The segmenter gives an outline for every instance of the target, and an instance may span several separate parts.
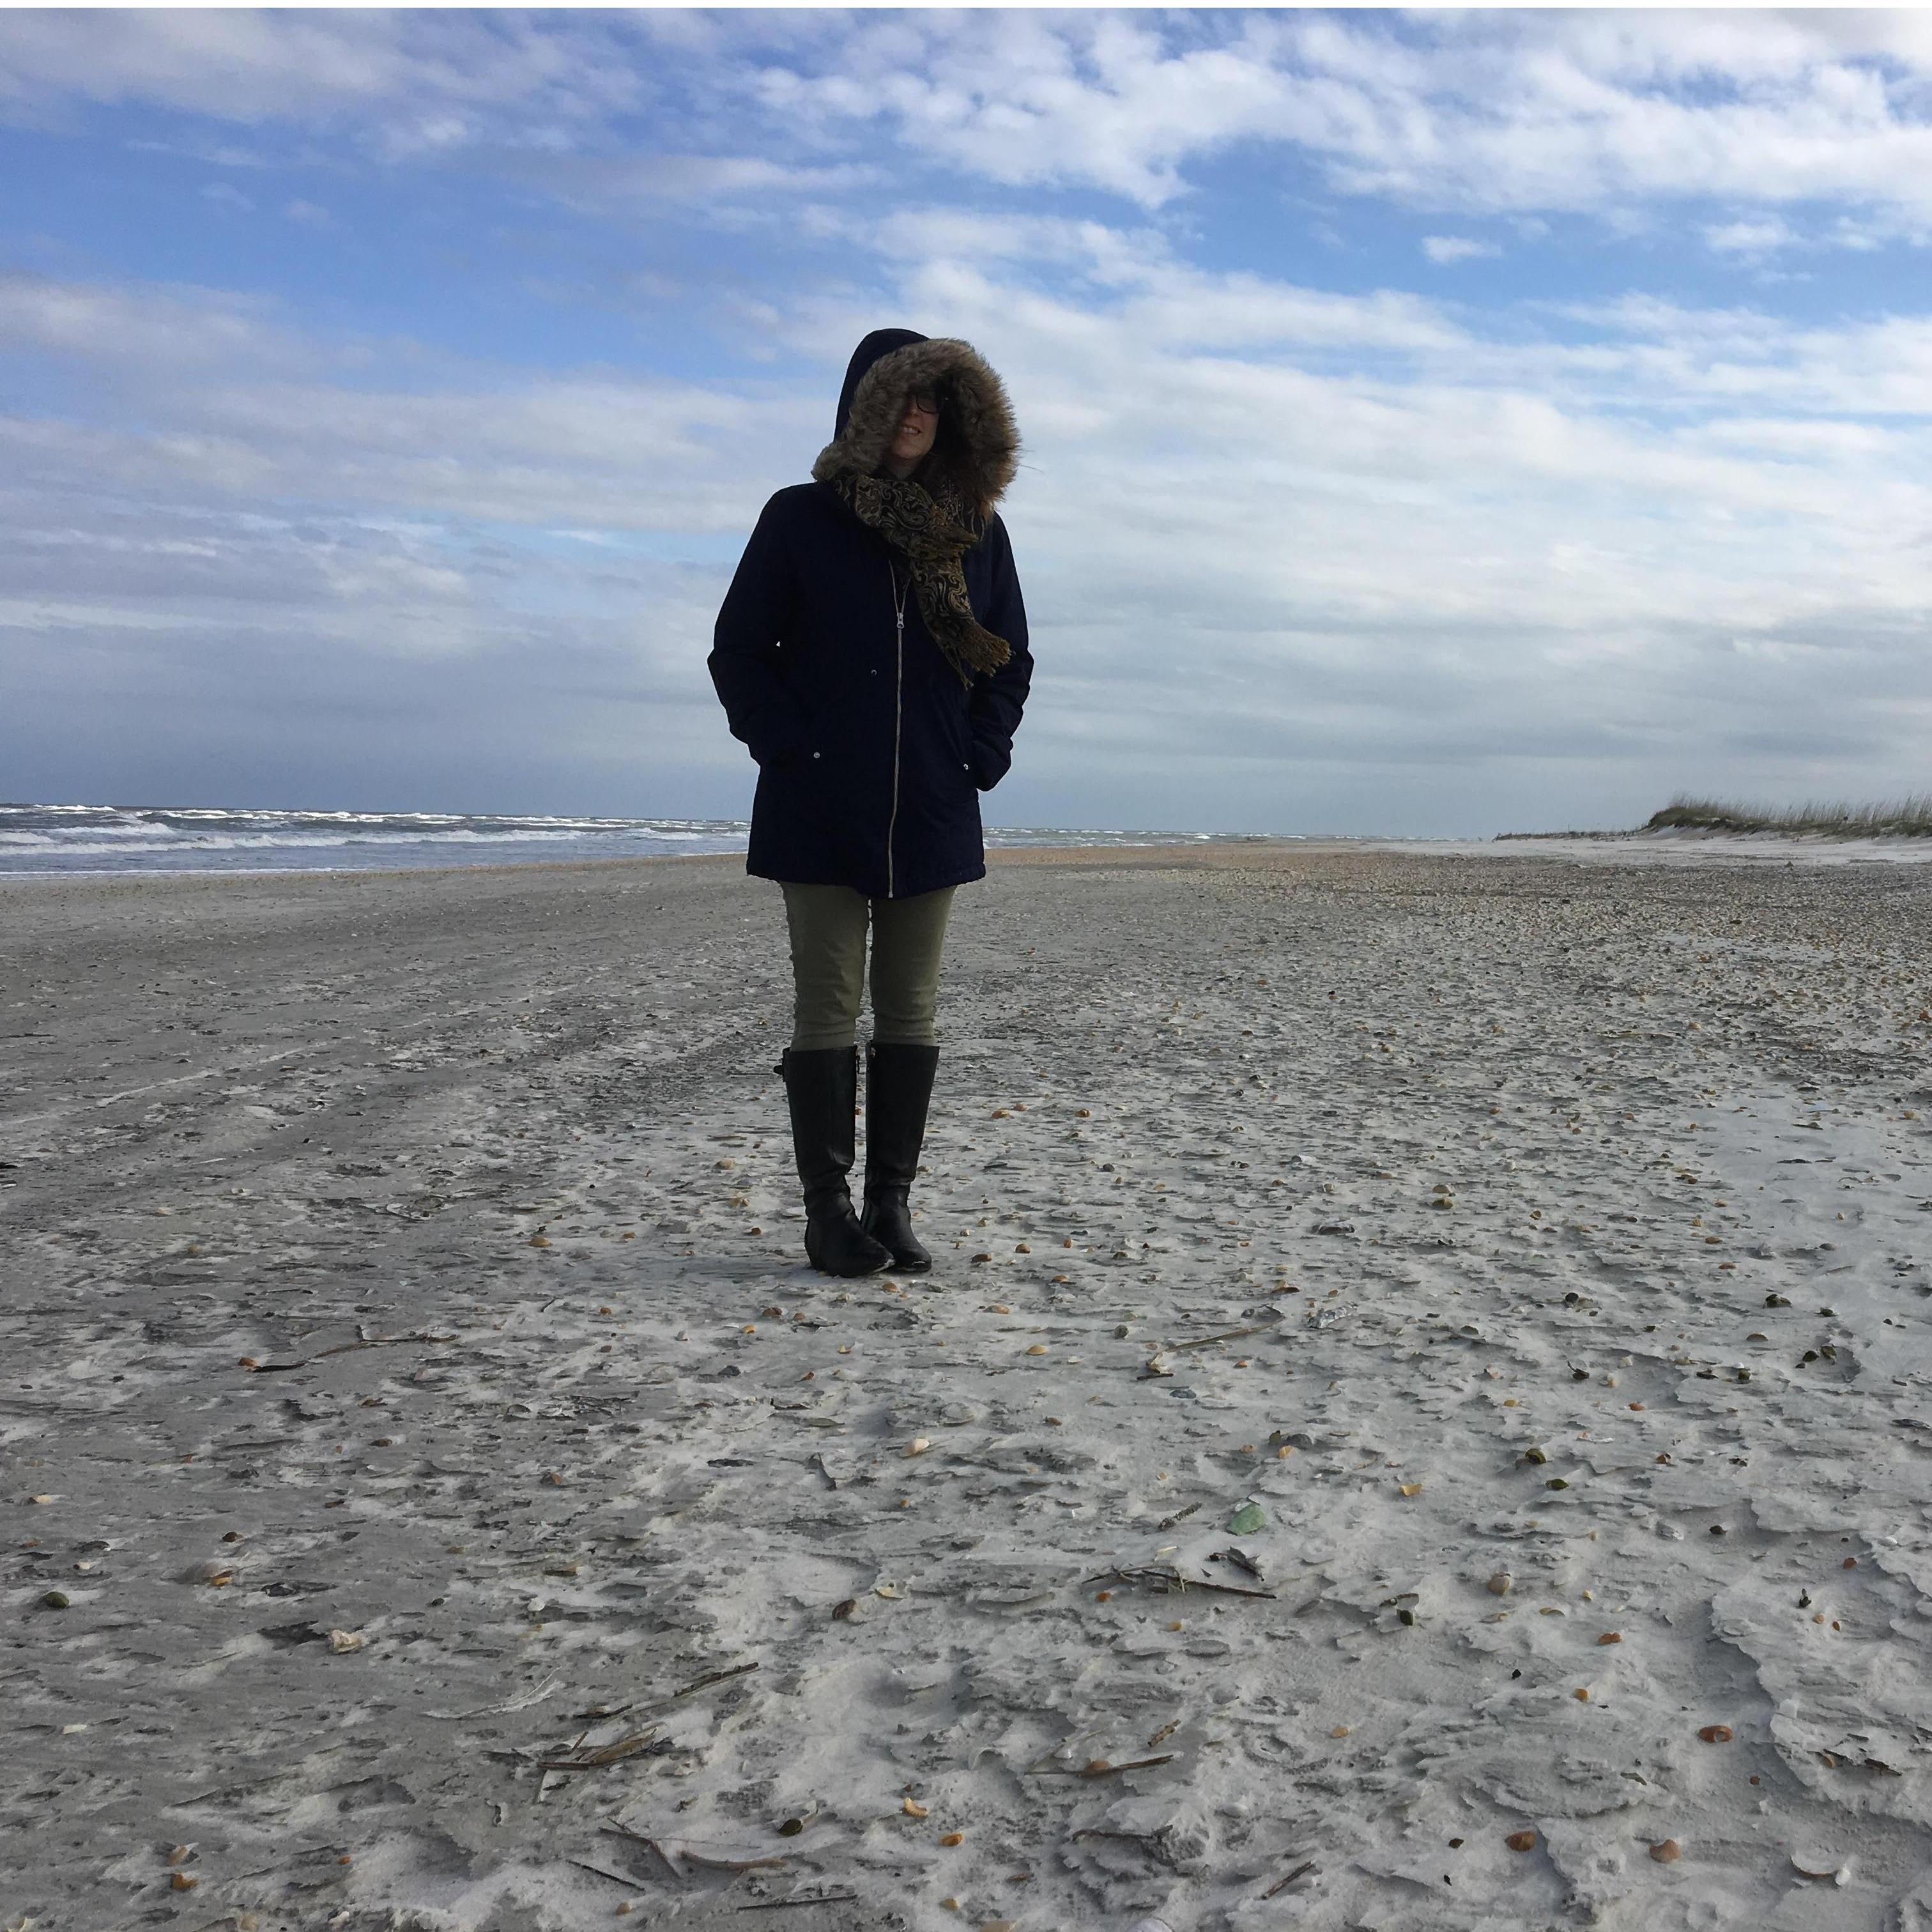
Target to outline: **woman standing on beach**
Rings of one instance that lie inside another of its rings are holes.
[[[938,1058],[934,1011],[941,952],[955,889],[986,874],[979,797],[1006,772],[1031,676],[1025,615],[1006,531],[994,508],[1017,467],[1017,428],[1000,377],[966,342],[888,328],[867,334],[851,358],[839,399],[833,440],[816,459],[811,482],[782,489],[765,504],[718,617],[709,667],[732,730],[759,765],[746,869],[783,886],[794,980],[794,1036],[781,1064],[807,1215],[806,1253],[816,1268],[838,1276],[929,1269],[932,1258],[912,1231],[908,1205]],[[870,926],[873,1030],[868,1052],[863,1220],[854,1213],[848,1179],[856,1156],[856,1036]]]

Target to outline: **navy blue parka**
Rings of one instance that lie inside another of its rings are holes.
[[[1012,647],[1006,664],[965,685],[926,628],[904,554],[862,522],[826,480],[782,489],[765,504],[718,614],[709,667],[733,734],[747,745],[759,768],[746,864],[750,874],[784,882],[844,884],[873,898],[901,898],[983,878],[986,870],[979,798],[1007,772],[1033,668],[1022,593],[1005,526],[992,508],[1014,470],[1018,439],[1000,379],[965,343],[887,329],[868,336],[854,354],[840,398],[834,440],[813,466],[815,480],[853,464],[876,474],[913,390],[941,388],[946,422],[928,464],[943,460],[987,524],[962,562],[974,617]],[[902,637],[896,622],[895,580],[905,616]]]

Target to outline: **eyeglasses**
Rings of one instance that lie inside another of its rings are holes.
[[[936,392],[928,390],[912,392],[906,398],[907,407],[926,415],[938,415],[940,408],[940,398]]]

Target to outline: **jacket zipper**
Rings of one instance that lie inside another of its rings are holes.
[[[895,730],[892,795],[887,836],[886,866],[888,899],[894,895],[893,844],[899,799],[902,713],[904,606],[900,598],[895,569],[889,556],[888,567],[896,617]]]

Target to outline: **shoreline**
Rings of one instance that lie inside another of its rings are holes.
[[[1827,866],[1932,863],[1932,838],[1874,838],[1822,834],[1566,832],[1503,834],[1490,839],[1241,836],[1140,844],[988,847],[987,866],[1117,864],[1124,866],[1191,863],[1231,869],[1297,855],[1378,854],[1449,860],[1492,858],[1598,862],[1621,854],[1634,864],[1742,863]],[[330,880],[555,873],[728,864],[742,872],[742,852],[613,855],[397,866],[314,866],[0,871],[0,886],[150,880],[261,880],[280,883],[310,878]]]

